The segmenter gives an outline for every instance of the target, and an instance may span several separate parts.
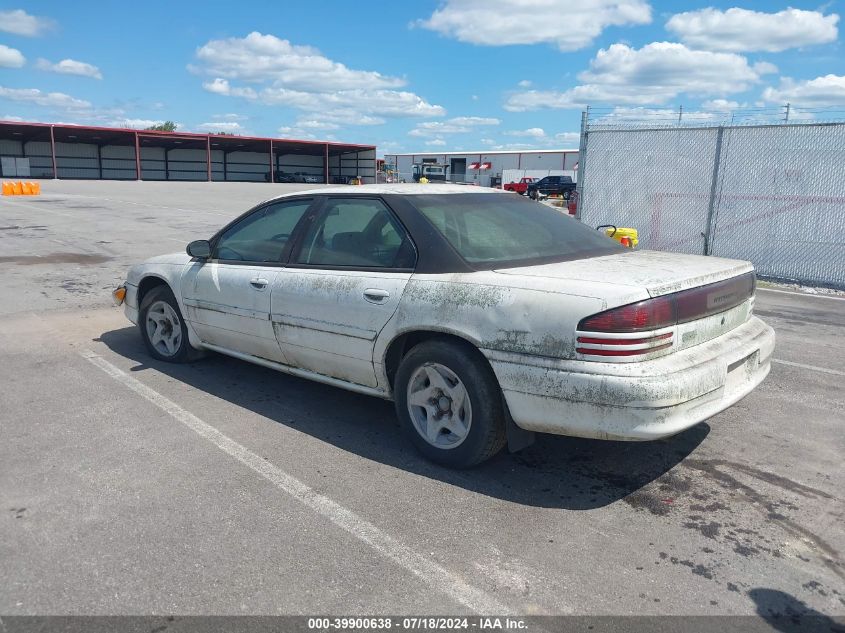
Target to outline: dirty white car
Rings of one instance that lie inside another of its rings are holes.
[[[509,443],[512,450],[531,441],[533,431],[616,440],[648,440],[676,434],[718,413],[750,392],[769,373],[774,331],[752,314],[756,276],[749,262],[681,254],[630,250],[556,210],[501,192],[449,185],[384,185],[324,189],[281,196],[255,207],[206,240],[191,242],[186,253],[156,257],[132,268],[118,294],[153,357],[182,363],[210,350],[339,387],[395,401],[398,417],[417,447],[429,458],[458,468],[480,463]]]

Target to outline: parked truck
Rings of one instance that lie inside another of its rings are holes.
[[[423,162],[413,164],[413,178],[414,182],[420,182],[420,178],[424,178],[429,182],[434,182],[438,181],[443,182],[447,181],[449,165],[443,164]]]
[[[524,195],[527,193],[529,185],[535,182],[537,180],[532,177],[523,177],[517,182],[510,182],[503,185],[503,190],[512,191]]]
[[[576,183],[568,176],[548,176],[528,185],[527,190],[528,196],[536,200],[542,197],[555,196],[559,196],[565,199],[569,198],[571,193],[575,191],[576,187]]]

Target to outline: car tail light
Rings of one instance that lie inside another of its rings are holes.
[[[578,353],[591,356],[610,357],[639,356],[670,348],[673,344],[674,326],[722,312],[737,306],[753,297],[756,284],[756,275],[752,272],[730,279],[618,307],[585,318],[578,324],[576,336]]]
[[[667,296],[646,300],[612,309],[589,317],[581,321],[578,326],[579,331],[588,331],[618,333],[626,333],[653,330],[669,326],[675,324],[675,309],[671,294]]]

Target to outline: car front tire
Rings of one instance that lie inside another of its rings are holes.
[[[168,286],[160,285],[150,290],[144,297],[140,304],[138,324],[142,338],[150,354],[158,360],[175,363],[191,362],[204,356],[203,352],[192,347],[189,342],[187,327],[175,297]]]
[[[415,346],[401,361],[394,380],[395,402],[397,415],[403,428],[416,448],[431,461],[454,468],[469,468],[489,459],[500,451],[506,443],[505,416],[500,390],[493,371],[480,353],[468,346],[443,340],[430,340]]]

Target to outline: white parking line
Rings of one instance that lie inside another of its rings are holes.
[[[792,295],[809,298],[827,299],[834,300],[845,301],[845,296],[840,296],[819,294],[815,294],[775,289],[762,287],[759,287],[755,290],[775,293]]]
[[[822,367],[794,362],[777,359],[772,359],[772,362],[780,364],[819,372],[839,376],[845,376],[845,372]]]
[[[468,584],[465,580],[414,551],[361,517],[327,497],[316,492],[305,484],[249,450],[204,421],[144,384],[90,350],[84,350],[79,353],[86,359],[114,379],[166,412],[193,431],[273,484],[303,504],[362,541],[382,555],[400,565],[433,589],[442,593],[475,612],[481,614],[509,614],[514,612],[483,591]]]

